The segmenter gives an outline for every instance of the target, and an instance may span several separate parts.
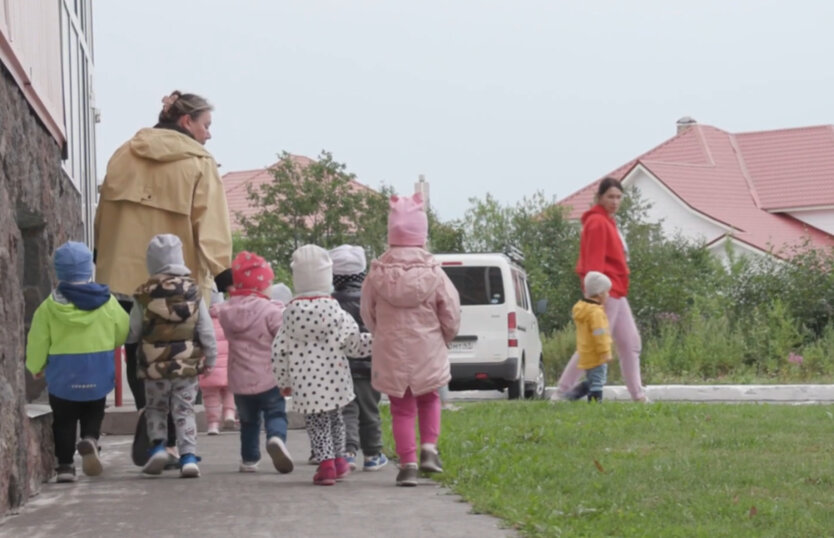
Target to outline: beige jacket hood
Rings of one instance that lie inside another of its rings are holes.
[[[113,153],[101,188],[95,221],[96,281],[109,285],[113,292],[129,295],[148,277],[145,261],[146,248],[154,234],[169,233],[177,235],[182,240],[184,261],[207,295],[212,277],[230,267],[232,244],[229,217],[225,194],[213,157],[203,146],[188,136],[170,129],[145,128]]]

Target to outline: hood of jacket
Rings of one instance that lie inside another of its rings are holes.
[[[254,295],[247,295],[245,296],[234,296],[228,301],[217,306],[218,317],[223,325],[227,338],[235,334],[244,333],[250,330],[252,326],[260,321],[264,317],[266,310],[274,308],[274,305],[267,299],[263,297]]]
[[[310,298],[301,297],[292,300],[284,312],[284,330],[290,338],[299,342],[322,342],[333,338],[333,334],[342,324],[342,311],[336,300],[330,297],[318,297]],[[336,304],[336,308],[325,308],[330,303]]]
[[[157,128],[146,128],[139,130],[129,143],[129,148],[134,155],[149,160],[163,162],[179,161],[193,157],[211,157],[210,153],[200,144],[195,140],[181,133],[171,129]]]
[[[419,247],[392,247],[378,259],[372,262],[368,278],[365,285],[371,285],[378,295],[394,306],[407,308],[416,306],[426,300],[442,284],[444,274],[439,263],[431,253]]]
[[[595,309],[600,308],[600,304],[587,299],[582,299],[573,306],[572,311],[573,319],[577,322],[587,321],[591,316]]]
[[[64,282],[60,282],[52,295],[58,303],[68,302],[73,304],[80,309],[89,311],[94,310],[107,303],[111,296],[109,288],[105,285],[92,282],[81,284],[75,284]]]
[[[101,314],[96,310],[82,310],[70,302],[65,302],[56,299],[54,295],[50,295],[49,299],[46,303],[49,314],[53,319],[57,319],[68,325],[79,327],[86,327],[96,322],[101,323]]]
[[[581,223],[584,225],[588,219],[593,217],[598,216],[602,217],[610,221],[616,227],[616,221],[601,205],[597,204],[588,209],[586,212],[584,212],[581,218]]]

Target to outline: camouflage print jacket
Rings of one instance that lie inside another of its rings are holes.
[[[205,355],[197,335],[197,327],[202,301],[200,290],[195,280],[187,276],[160,274],[152,277],[137,289],[134,298],[142,313],[141,343],[138,355],[138,377],[150,379],[166,379],[195,376],[203,372],[205,364]]]

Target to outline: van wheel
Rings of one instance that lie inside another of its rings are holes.
[[[508,398],[511,400],[523,399],[525,393],[524,370],[524,362],[522,359],[522,363],[518,378],[518,379],[512,381],[508,388]]]
[[[525,397],[529,399],[544,399],[546,388],[546,381],[544,365],[543,361],[540,358],[538,372],[535,381],[530,390],[525,390]]]

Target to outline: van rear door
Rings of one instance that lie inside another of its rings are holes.
[[[459,262],[444,261],[441,266],[459,292],[462,312],[460,329],[456,338],[450,345],[450,361],[459,363],[503,361],[507,359],[507,305],[501,268],[497,266],[481,265],[465,265]]]

